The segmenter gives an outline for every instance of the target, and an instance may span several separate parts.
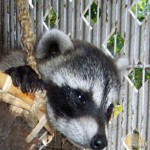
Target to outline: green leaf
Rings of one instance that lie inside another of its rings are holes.
[[[134,71],[131,71],[129,75],[128,76],[133,83],[136,88],[139,89],[140,89],[142,85],[143,73],[143,69],[141,68],[134,68]],[[149,78],[150,80],[150,72],[147,68],[145,71],[145,80],[146,82]]]
[[[53,9],[55,8],[52,8],[47,16],[45,20],[45,24],[46,23],[48,27],[54,28],[56,26],[57,20],[57,14],[55,10]]]
[[[124,39],[122,38],[120,33],[116,33],[118,34],[114,34],[108,39],[107,43],[107,47],[112,54],[115,52],[113,51],[115,51],[116,54],[119,54],[121,50],[124,45]],[[115,37],[116,39],[116,49],[114,50],[115,42]]]
[[[147,8],[146,4],[146,0],[138,0],[137,6],[138,8],[137,7],[138,11],[137,9],[138,13],[137,11],[137,18],[140,19],[138,20],[142,22],[145,18],[146,16],[146,6]],[[134,7],[131,8],[131,10],[135,15],[136,13],[136,4],[132,6]],[[148,9],[147,7],[148,11],[148,14],[150,14],[150,0],[148,0]]]
[[[89,8],[84,15],[84,16],[87,20],[88,22],[90,17],[91,24],[94,25],[97,21],[97,15],[98,9],[97,11],[98,5],[96,2],[93,2],[90,7],[90,11],[91,13],[89,18]],[[99,18],[101,15],[101,11],[99,7]]]
[[[113,117],[114,118],[115,118],[123,111],[123,107],[120,105],[114,104]]]

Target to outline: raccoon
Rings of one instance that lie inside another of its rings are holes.
[[[104,52],[88,42],[77,40],[72,40],[65,34],[61,30],[53,29],[46,32],[39,41],[35,50],[35,55],[37,62],[39,71],[41,75],[41,80],[32,68],[26,65],[25,56],[24,52],[20,51],[15,52],[11,52],[9,56],[1,58],[0,65],[0,69],[11,75],[13,82],[15,86],[21,86],[21,90],[24,92],[32,92],[39,89],[46,89],[48,101],[47,104],[47,115],[54,128],[60,132],[70,140],[74,144],[82,148],[87,148],[95,150],[101,150],[107,146],[107,126],[113,110],[114,104],[119,98],[121,84],[120,79],[120,73],[124,65],[124,63],[118,65],[111,57],[107,56]]]

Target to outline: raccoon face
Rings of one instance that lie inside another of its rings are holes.
[[[42,79],[46,82],[47,86],[47,94],[48,100],[47,107],[47,111],[50,121],[56,129],[66,136],[70,141],[80,147],[84,148],[88,148],[96,150],[100,150],[107,146],[107,125],[112,113],[113,109],[113,103],[119,99],[120,87],[120,82],[118,70],[112,59],[107,56],[101,51],[92,45],[85,42],[66,40],[67,35],[57,30],[53,30],[41,39],[39,49],[37,48],[38,53],[37,58],[39,58],[39,70],[42,75]],[[55,50],[54,45],[57,45],[57,53],[55,57],[47,58],[48,52]],[[45,48],[46,51],[44,55],[40,59],[39,55]],[[65,39],[66,41],[63,41],[63,50],[61,50],[61,40]],[[48,44],[49,43],[48,50],[44,46]],[[64,45],[67,45],[66,51],[64,51]],[[71,43],[68,48],[68,43]]]
[[[107,146],[107,124],[110,118],[113,108],[113,104],[111,104],[107,109],[106,107],[102,105],[98,107],[93,99],[92,94],[92,93],[85,92],[78,89],[79,90],[70,88],[72,87],[64,86],[60,87],[51,84],[48,91],[48,96],[50,101],[47,105],[48,114],[50,119],[53,124],[54,127],[63,134],[72,142],[78,146],[85,148],[98,149],[102,149]]]
[[[73,53],[69,53],[61,56],[54,60],[48,62],[45,69],[42,67],[44,73],[43,76],[44,79],[47,84],[47,94],[49,101],[47,105],[48,115],[52,124],[56,129],[62,133],[72,142],[77,145],[81,147],[95,149],[102,149],[107,146],[107,124],[110,118],[113,109],[113,105],[112,103],[118,100],[120,87],[120,83],[117,71],[115,67],[112,63],[106,63],[103,68],[100,62],[98,62],[100,54],[94,53],[92,55],[93,47],[89,56],[86,54],[88,50],[83,48],[83,53],[77,50]],[[47,71],[46,68],[52,68]],[[103,59],[103,64],[105,61]]]

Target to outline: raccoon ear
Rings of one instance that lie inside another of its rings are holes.
[[[37,59],[50,58],[56,56],[57,56],[67,51],[68,50],[73,49],[74,47],[72,42],[68,35],[67,35],[61,31],[56,29],[52,29],[52,30],[47,31],[42,37],[39,42],[37,46],[35,55]]]
[[[128,66],[128,59],[124,57],[121,57],[117,59],[116,60],[115,62],[117,67],[120,72],[121,73],[125,73]]]

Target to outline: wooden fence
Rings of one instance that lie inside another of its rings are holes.
[[[109,141],[107,150],[125,150],[125,140],[132,141],[132,146],[128,149],[138,149],[150,150],[150,78],[150,15],[150,0],[27,0],[27,7],[30,13],[34,25],[33,29],[36,35],[37,42],[43,32],[49,28],[58,28],[72,37],[70,38],[82,39],[93,43],[105,52],[115,58],[117,57],[124,56],[128,58],[128,65],[129,70],[127,74],[122,77],[122,91],[120,103],[123,107],[123,112],[115,119],[112,122],[109,126]],[[4,48],[6,52],[16,47],[20,47],[21,28],[17,19],[18,15],[18,8],[15,4],[15,0],[0,0],[0,48]],[[68,146],[64,146],[64,139],[59,136],[54,138],[53,142],[50,144],[51,149],[69,149],[73,150],[78,148]]]

